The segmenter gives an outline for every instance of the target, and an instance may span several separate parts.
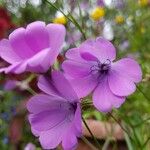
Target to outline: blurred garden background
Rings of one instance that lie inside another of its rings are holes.
[[[26,26],[27,24],[37,20],[45,21],[47,23],[53,22],[65,25],[67,32],[63,50],[54,65],[55,68],[60,68],[60,65],[65,58],[64,55],[68,48],[77,46],[82,43],[85,38],[93,38],[101,36],[107,39],[113,43],[117,50],[117,59],[124,57],[130,57],[136,59],[142,67],[143,79],[141,83],[137,85],[137,89],[135,93],[128,97],[125,103],[118,109],[114,109],[111,113],[105,114],[97,111],[91,107],[86,107],[83,109],[84,113],[84,118],[100,123],[100,126],[91,125],[92,130],[101,145],[103,150],[123,150],[121,149],[130,150],[150,150],[150,0],[0,0],[0,39],[7,38],[10,33],[15,29],[21,26]],[[36,85],[36,76],[27,73],[19,75],[10,74],[8,75],[1,73],[0,76],[0,150],[42,150],[37,138],[32,135],[27,118],[27,111],[25,106],[28,99],[32,96],[30,93],[30,88],[39,93],[39,90]],[[80,142],[78,149],[86,150],[90,149]],[[0,67],[8,66],[6,62],[0,59]],[[113,130],[116,126],[120,129],[116,136]],[[84,130],[84,134],[93,142],[92,138]],[[107,125],[111,127],[111,132],[107,133]]]

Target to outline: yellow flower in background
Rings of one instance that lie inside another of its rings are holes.
[[[67,22],[67,20],[65,16],[58,16],[60,17],[56,17],[53,21],[53,23],[61,24],[65,25]]]
[[[91,15],[90,15],[93,20],[96,21],[100,20],[101,18],[105,16],[105,11],[103,7],[97,7],[92,11]]]
[[[142,6],[147,6],[149,2],[149,0],[139,0],[139,4]]]
[[[123,16],[119,15],[117,17],[116,15],[115,22],[118,24],[123,24],[124,22],[125,21]]]
[[[144,26],[142,25],[140,29],[140,30],[143,35],[146,31]]]

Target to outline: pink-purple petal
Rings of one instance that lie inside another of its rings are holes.
[[[93,78],[90,74],[89,76],[83,77],[85,78],[81,78],[69,79],[69,80],[72,86],[77,94],[79,98],[82,98],[88,95],[93,91],[97,84],[97,81],[94,79]]]
[[[102,62],[108,59],[112,61],[116,58],[116,50],[112,43],[105,39],[101,37],[100,37],[96,39],[95,46],[98,51],[99,49],[100,56],[99,54],[99,58]]]
[[[124,97],[120,97],[113,94],[110,89],[108,83],[107,78],[105,79],[99,83],[99,84],[93,93],[93,103],[96,108],[100,111],[104,112],[108,112],[112,110],[113,107],[117,107],[117,108],[123,103],[125,99]]]
[[[35,135],[33,136],[39,137],[41,132],[42,131],[35,130],[34,127],[33,129],[31,125],[31,132]],[[29,116],[28,119],[29,121]]]
[[[63,138],[62,143],[62,147],[63,145],[64,150],[75,150],[77,147],[77,142],[78,144],[77,137],[73,134],[71,134],[69,133],[73,131],[71,130],[69,130]]]
[[[28,67],[27,70],[31,70],[35,72],[39,72],[37,73],[42,72],[40,73],[46,72],[49,68],[52,62],[51,63],[52,59],[51,61],[50,57],[52,53],[52,50],[49,48],[45,49],[43,49],[43,50],[39,52],[31,58],[27,60]]]
[[[57,147],[60,143],[62,141],[63,137],[67,130],[70,125],[65,119],[64,122],[62,122],[59,126],[55,126],[57,127],[51,129],[47,131],[45,131],[40,134],[40,138],[39,139],[41,144],[44,149],[53,149]]]
[[[26,30],[23,28],[19,28],[15,30],[9,35],[9,42],[12,48],[20,58],[25,59],[32,57],[34,55],[34,51],[27,45],[26,40],[26,36],[25,38],[26,34]]]
[[[39,51],[48,47],[49,47],[49,35],[47,30],[46,29],[46,24],[44,22],[40,21],[35,21],[37,22],[34,22],[28,25],[26,29],[26,41],[28,45],[34,52],[34,53],[39,52]]]
[[[39,94],[31,98],[27,104],[27,108],[30,113],[34,113],[36,114],[43,111],[47,111],[53,108],[54,109],[58,108],[59,106],[60,108],[60,103],[63,102],[65,102],[65,100],[62,100],[64,99],[59,97],[53,96],[52,96],[44,94]]]
[[[122,75],[128,78],[131,78],[129,79],[136,83],[140,82],[142,79],[142,72],[139,64],[134,60],[130,58],[124,58],[120,60],[114,63],[113,63],[112,67],[114,68],[111,68],[117,70],[121,73],[120,74],[122,73]]]
[[[100,111],[104,112],[108,112],[111,111],[112,107],[113,107],[110,101],[110,99],[112,95],[108,87],[104,83],[100,83],[102,84],[99,84],[97,88],[94,90],[93,94],[92,98],[93,96],[93,103],[96,108]]]
[[[88,40],[83,43],[80,47],[80,51],[82,58],[84,58],[86,60],[94,60],[98,59],[99,61],[103,63],[104,62],[108,59],[112,61],[113,60],[116,58],[116,52],[115,48],[112,43],[103,38],[100,37],[95,40]]]
[[[66,53],[65,55],[66,57],[67,58],[76,62],[86,63],[86,62],[80,55],[80,49],[78,48],[71,48],[73,49],[69,49]]]
[[[99,55],[101,55],[98,49],[95,48],[94,43],[95,45],[95,40],[86,40],[84,43],[83,42],[79,48],[80,50],[80,54],[83,59],[87,61],[97,61],[99,59]]]
[[[110,74],[108,78],[109,86],[111,90],[115,95],[120,96],[127,96],[133,93],[134,91],[135,93],[136,87],[134,83],[130,78],[123,75],[119,71],[115,70],[111,70]]]
[[[40,76],[38,82],[38,87],[44,92],[49,95],[58,97],[59,93],[55,87],[54,86],[51,80],[50,81],[50,76],[49,78],[44,76]]]
[[[34,128],[36,130],[41,131],[45,131],[53,128],[59,125],[59,124],[65,120],[67,113],[68,112],[60,108],[60,106],[56,108],[53,108],[53,107],[48,110],[43,111],[36,114],[30,114],[29,117],[30,124],[32,124],[32,128]]]
[[[49,46],[51,49],[53,53],[52,52],[53,58],[52,62],[53,64],[56,59],[62,48],[64,40],[65,40],[66,30],[64,26],[59,24],[48,24],[46,27],[47,30],[49,35]]]
[[[110,100],[114,108],[118,108],[125,102],[126,98],[127,97],[121,96],[117,96],[112,93],[114,97],[114,98]]]
[[[64,41],[65,36],[66,34],[66,30],[64,26],[59,24],[48,24],[46,27],[49,34],[49,45],[50,43],[49,47],[50,46],[52,50],[56,50],[59,49],[59,51]]]
[[[63,62],[62,67],[66,74],[67,74],[74,78],[78,78],[83,77],[89,75],[91,66],[90,64],[77,62],[69,60],[67,60]]]
[[[4,69],[6,70],[5,71],[6,75],[8,73],[14,73],[18,74],[22,73],[26,70],[27,66],[27,63],[25,62],[19,62],[17,63],[18,62],[14,63],[8,67]]]
[[[82,58],[88,61],[98,61],[98,59],[95,54],[95,57],[91,52],[87,52],[87,50],[86,48],[86,52],[81,52],[81,54]]]
[[[77,95],[73,89],[70,83],[69,82],[64,76],[61,72],[57,71],[53,71],[51,77],[52,77],[52,81],[56,88],[58,90],[62,97],[63,97],[69,101],[72,102],[78,102],[79,99]]]
[[[80,104],[78,102],[77,107],[74,118],[73,122],[73,126],[72,124],[73,127],[74,133],[77,137],[80,137],[82,133],[82,125],[81,112]]]
[[[4,39],[0,41],[0,57],[7,61],[7,62],[11,64],[15,62],[20,62],[21,60],[21,59],[17,54],[12,48],[8,40],[6,39]]]

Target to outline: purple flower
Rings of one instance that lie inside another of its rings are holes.
[[[44,76],[40,77],[38,84],[39,88],[46,94],[39,94],[31,98],[27,105],[27,109],[28,109],[30,113],[29,118],[29,123],[30,121],[32,131],[35,136],[38,136],[41,144],[44,149],[52,149],[62,142],[62,145],[65,150],[71,150],[75,148],[77,144],[77,137],[81,137],[81,113],[79,99],[69,83],[64,77],[62,73],[58,71],[53,71],[50,78]]]
[[[116,0],[112,2],[114,3],[113,4],[115,8],[119,9],[123,9],[125,7],[126,3],[126,1],[124,0],[118,0],[120,1]]]
[[[19,74],[25,71],[40,73],[46,72],[49,68],[54,62],[61,49],[65,36],[65,29],[63,25],[53,24],[51,24],[45,25],[45,23],[40,21],[37,21],[27,25],[26,29],[21,27],[12,32],[9,36],[9,39],[3,39],[0,43],[0,55],[3,59],[9,63],[10,63],[10,67],[0,69],[1,72],[5,70],[5,73],[11,72]]]
[[[113,62],[116,57],[116,51],[114,46],[108,41],[102,38],[98,38],[95,40],[88,40],[83,43],[79,48],[74,48],[69,50],[66,54],[67,59],[62,66],[64,71],[70,82],[74,88],[80,98],[84,97],[93,92],[93,101],[94,105],[99,111],[106,112],[110,111],[113,107],[118,108],[125,101],[125,97],[133,93],[136,89],[135,83],[140,82],[142,78],[142,74],[141,69],[137,62],[132,59],[128,58],[124,58],[115,62]]]
[[[80,6],[82,10],[86,10],[89,9],[90,5],[89,1],[87,0],[83,0],[80,2]]]
[[[128,49],[130,45],[129,41],[127,40],[123,41],[119,46],[120,50],[124,51]]]
[[[67,44],[71,45],[76,43],[76,42],[80,40],[81,36],[81,33],[76,31],[71,33],[69,32],[67,32],[66,38],[67,36],[66,40]],[[73,30],[75,30],[74,27]]]
[[[4,89],[5,91],[9,91],[14,90],[17,86],[17,81],[15,80],[7,80],[4,86]]]
[[[97,0],[97,5],[101,7],[104,7],[104,0]]]

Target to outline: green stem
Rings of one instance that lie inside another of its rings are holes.
[[[82,35],[84,39],[85,40],[86,40],[86,36],[82,29],[74,17],[69,13],[70,18],[71,16],[72,22],[72,23],[78,28]]]
[[[110,113],[108,113],[114,120],[115,121],[118,123],[122,130],[126,132],[128,135],[128,131],[125,129],[124,128],[120,122]]]
[[[82,117],[83,122],[85,126],[91,135],[97,145],[100,150],[101,150],[101,147],[99,143],[93,134],[86,122],[84,118]]]
[[[83,19],[82,10],[81,9],[79,0],[77,0],[77,4],[79,9],[80,18],[82,23],[81,27],[82,25],[82,29],[84,27],[84,23]]]
[[[82,136],[81,139],[93,150],[97,150],[97,149],[93,144],[88,141],[86,137]]]
[[[28,83],[29,83],[35,78],[35,74],[31,74],[25,81]]]
[[[150,101],[150,98],[146,96],[144,92],[143,92],[139,86],[137,86],[137,88],[142,94],[145,98],[146,100]]]
[[[33,89],[29,87],[27,90],[27,91],[33,95],[36,95],[37,94]]]
[[[150,120],[150,117],[148,117],[148,118],[141,121],[140,123],[133,125],[131,125],[135,128]]]
[[[142,147],[143,149],[145,147],[150,140],[150,136],[144,143]]]
[[[35,74],[31,74],[25,81],[28,85],[35,77]],[[30,87],[28,87],[27,91],[33,95],[34,95],[38,94]]]
[[[111,141],[111,138],[107,138],[102,148],[102,150],[108,150],[108,147]]]
[[[132,141],[134,141],[127,130],[123,127],[121,123],[110,113],[108,113],[114,120],[115,121],[116,121],[123,131],[129,136]]]
[[[85,33],[83,32],[82,28],[80,26],[77,21],[74,19],[74,17],[69,13],[69,15],[70,17],[68,17],[68,15],[65,14],[64,12],[52,3],[47,0],[45,0],[48,4],[51,5],[54,9],[56,9],[57,11],[60,11],[67,19],[70,20],[79,30],[83,36],[84,39],[86,39]],[[71,17],[71,18],[70,18]]]

